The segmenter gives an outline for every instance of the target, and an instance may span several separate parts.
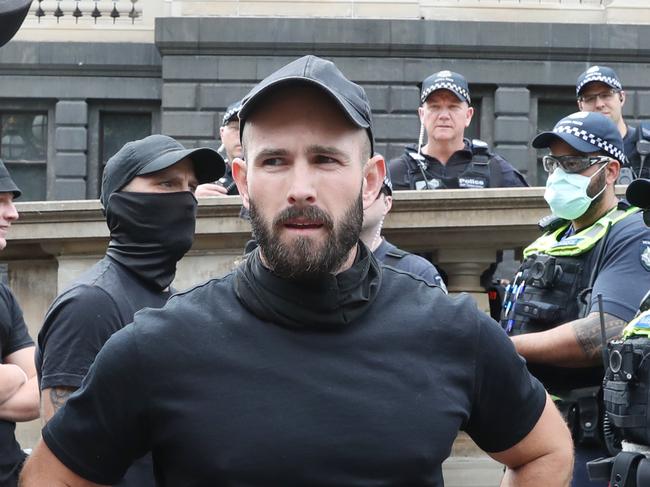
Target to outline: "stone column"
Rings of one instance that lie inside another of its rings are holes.
[[[475,298],[479,306],[479,309],[489,312],[489,305],[487,295],[480,283],[480,279],[481,275],[490,265],[496,261],[496,249],[484,248],[443,248],[438,250],[437,255],[437,263],[447,272],[448,278],[448,289],[450,293],[467,292]]]
[[[534,174],[535,161],[534,154],[531,156],[529,145],[532,133],[532,126],[529,118],[530,106],[530,91],[524,87],[499,87],[495,93],[495,128],[494,133],[495,151],[501,155],[516,168],[525,174],[530,173]]]
[[[62,200],[67,199],[85,199],[86,195],[88,107],[86,102],[82,100],[64,100],[57,103],[55,107],[55,155],[53,175],[53,185],[50,191],[51,195],[48,199]]]

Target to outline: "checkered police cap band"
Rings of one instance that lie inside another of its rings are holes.
[[[587,84],[593,82],[601,82],[606,84],[618,90],[622,90],[622,86],[620,82],[617,78],[610,76],[606,76],[599,72],[595,72],[586,76],[584,80],[578,85],[575,92],[579,95],[583,87]]]
[[[581,139],[595,146],[604,151],[623,164],[627,161],[625,154],[617,147],[603,139],[587,131],[572,125],[561,125],[553,128],[553,133],[558,133],[556,134],[564,133],[572,135],[577,138]]]
[[[445,81],[435,83],[424,91],[421,96],[421,103],[423,103],[432,92],[441,89],[446,89],[451,91],[459,95],[466,100],[468,104],[471,103],[469,92],[463,87],[456,84],[452,82]]]

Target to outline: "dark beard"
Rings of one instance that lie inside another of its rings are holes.
[[[580,218],[583,219],[598,219],[607,209],[601,208],[607,191],[604,190],[591,202],[588,208]],[[596,179],[591,181],[586,191],[588,196],[592,197],[600,192],[606,184],[606,171],[604,168],[596,177]]]
[[[334,223],[328,214],[316,206],[301,208],[291,207],[286,209],[274,219],[271,228],[268,227],[253,200],[250,200],[250,216],[253,232],[268,266],[277,275],[284,278],[299,280],[316,279],[320,276],[333,273],[339,269],[348,256],[350,251],[358,242],[363,220],[363,207],[362,192],[346,211],[339,228],[334,228]],[[299,217],[322,221],[328,236],[320,249],[311,238],[299,237],[290,245],[283,243],[279,236],[285,221]]]

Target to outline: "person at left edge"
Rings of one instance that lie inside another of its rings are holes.
[[[33,420],[38,417],[38,388],[36,372],[34,364],[34,344],[28,333],[21,309],[13,294],[6,285],[0,283],[0,487],[17,487],[19,471],[26,456],[17,442],[14,434],[16,422]],[[7,233],[12,223],[19,218],[13,200],[22,194],[10,176],[3,162],[0,159],[0,251],[7,246]]]
[[[19,305],[9,288],[0,283],[0,485],[4,487],[16,487],[18,480],[18,473],[26,456],[15,439],[15,427],[17,421],[28,421],[38,417],[38,388],[34,360],[34,344],[30,337]],[[10,176],[3,162],[0,160],[0,251],[7,246],[6,237],[12,222],[18,219],[18,213],[12,201],[22,193]],[[0,47],[7,43],[17,32],[28,12],[32,0],[5,0],[0,3]]]
[[[46,423],[80,385],[96,355],[111,335],[132,321],[135,312],[145,307],[161,308],[172,293],[170,286],[174,278],[177,263],[191,247],[193,241],[197,203],[193,193],[198,183],[216,180],[224,174],[224,162],[217,152],[208,148],[186,149],[174,139],[163,135],[153,135],[143,139],[127,143],[107,162],[103,175],[100,199],[110,232],[110,242],[105,256],[61,293],[49,308],[39,335],[36,359],[40,382],[43,419]],[[150,456],[145,456],[133,465],[117,485],[135,487],[154,486]]]

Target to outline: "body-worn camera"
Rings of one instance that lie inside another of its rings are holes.
[[[613,425],[618,428],[622,437],[631,442],[650,446],[650,337],[635,336],[622,340],[611,341],[607,346],[607,358],[608,364],[603,385],[603,399],[608,416]]]

